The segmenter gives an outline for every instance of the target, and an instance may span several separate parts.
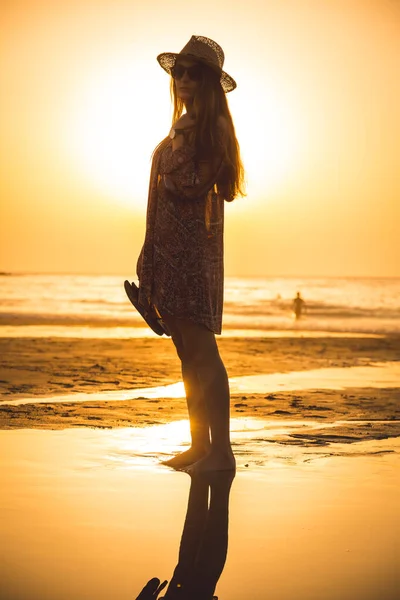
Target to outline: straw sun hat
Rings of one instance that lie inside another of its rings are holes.
[[[216,42],[209,38],[202,36],[192,35],[189,41],[179,53],[172,53],[168,52],[158,55],[157,59],[162,68],[171,75],[171,69],[174,67],[177,57],[187,57],[203,63],[213,69],[220,74],[220,79],[221,85],[225,93],[227,93],[235,89],[237,85],[234,79],[222,70],[224,62],[224,53],[222,49]]]

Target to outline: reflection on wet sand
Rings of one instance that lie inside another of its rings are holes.
[[[155,428],[107,430],[71,429],[60,431],[20,430],[0,431],[0,534],[4,558],[0,562],[0,597],[9,600],[134,600],[146,582],[156,574],[178,582],[186,566],[180,560],[201,555],[197,532],[208,525],[209,539],[203,534],[203,557],[211,547],[216,560],[209,573],[207,590],[224,600],[398,600],[400,585],[398,564],[400,532],[398,527],[400,438],[366,440],[350,444],[344,439],[329,446],[303,446],[297,437],[287,446],[287,436],[303,429],[301,423],[262,423],[247,421],[233,422],[239,467],[229,500],[229,551],[225,565],[224,510],[228,497],[207,486],[207,498],[211,492],[211,504],[192,495],[195,520],[185,516],[190,480],[187,475],[159,466],[159,460],[179,442],[170,440],[172,429],[158,429],[163,441],[158,441]],[[157,580],[145,592],[156,599]],[[184,521],[185,529],[178,561],[177,556]],[[215,525],[218,509],[224,517]],[[220,540],[213,538],[219,529]],[[312,433],[304,426],[304,435]]]
[[[192,476],[187,511],[179,551],[179,559],[166,593],[162,598],[166,600],[211,600],[218,597],[212,596],[226,561],[228,542],[228,526],[229,496],[231,487],[235,474],[231,472],[219,472]],[[154,578],[148,582],[139,595],[137,600],[149,600],[157,598],[167,582],[160,583],[160,579]]]

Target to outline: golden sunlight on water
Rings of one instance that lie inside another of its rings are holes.
[[[135,452],[161,455],[158,437],[164,439],[163,451],[180,445],[185,435],[185,423],[171,426],[147,429],[140,441],[138,430],[108,431],[81,430],[49,431],[20,430],[0,432],[0,480],[3,493],[0,499],[0,524],[2,541],[6,552],[0,564],[1,597],[17,600],[111,600],[133,600],[148,580],[154,576],[170,580],[176,564],[188,499],[190,481],[188,476],[156,465],[154,459],[134,462]],[[357,444],[356,457],[346,454],[346,443],[335,456],[312,448],[313,461],[304,449],[295,449],[259,442],[261,427],[275,427],[275,432],[300,427],[299,423],[273,423],[238,420],[233,423],[237,444],[242,445],[243,456],[254,465],[250,469],[241,468],[233,482],[229,510],[229,539],[227,561],[216,590],[219,600],[233,600],[277,598],[281,600],[355,600],[396,600],[400,582],[397,565],[399,547],[398,514],[399,499],[398,474],[400,445],[395,439]],[[255,466],[252,459],[264,456],[264,465]],[[170,433],[176,437],[173,443],[168,440]]]
[[[166,457],[186,449],[189,445],[190,433],[188,420],[181,420],[166,424],[136,428],[120,429],[106,436],[104,446],[104,459],[121,468],[141,467],[153,470],[158,469],[159,461]],[[311,431],[315,428],[335,428],[335,423],[322,423],[315,421],[285,421],[273,420],[269,421],[247,417],[231,419],[231,437],[233,446],[237,455],[241,456],[245,444],[246,450],[253,455],[253,460],[261,460],[259,442],[263,441],[265,447],[266,439],[272,440],[271,444],[274,445],[275,441],[287,436],[292,432],[302,432]],[[279,461],[279,454],[274,446],[273,454],[275,459]],[[296,460],[296,451],[293,449],[289,451],[292,455],[292,459]],[[288,456],[288,450],[284,448],[284,456]]]

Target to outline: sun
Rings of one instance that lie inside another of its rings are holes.
[[[296,172],[304,166],[304,161],[307,135],[306,126],[301,113],[301,106],[295,103],[284,84],[280,82],[271,82],[259,76],[259,72],[246,65],[238,77],[242,84],[230,101],[231,109],[240,146],[248,183],[248,194],[254,201],[262,201],[276,190],[285,187],[289,179],[296,176]]]
[[[68,152],[74,163],[74,168],[99,191],[111,197],[113,201],[122,202],[136,208],[142,208],[146,205],[151,162],[151,153],[159,141],[168,134],[171,118],[168,79],[164,77],[161,84],[157,76],[152,76],[153,69],[145,65],[141,66],[129,61],[106,66],[87,77],[76,94],[65,134],[68,147]],[[165,100],[161,99],[164,91]]]
[[[115,60],[101,65],[101,69],[87,76],[82,83],[70,108],[70,116],[65,133],[68,145],[68,151],[73,160],[75,169],[98,190],[112,199],[113,203],[121,202],[141,211],[146,207],[151,161],[151,154],[155,147],[169,132],[172,112],[168,76],[150,59],[139,62],[133,59]],[[299,157],[304,151],[304,134],[301,130],[301,120],[294,107],[287,102],[279,89],[266,89],[266,83],[257,79],[257,94],[252,93],[257,75],[247,68],[241,75],[242,84],[228,99],[240,145],[248,182],[248,195],[255,199],[262,199],[277,187],[284,185],[299,162]]]

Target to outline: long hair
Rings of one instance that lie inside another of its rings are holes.
[[[234,125],[225,94],[220,83],[220,75],[208,66],[203,65],[203,74],[193,101],[193,111],[196,116],[196,124],[191,139],[196,151],[197,159],[206,159],[212,161],[216,152],[221,150],[217,145],[217,130],[222,117],[224,124],[224,146],[223,150],[224,168],[222,173],[216,184],[218,194],[224,197],[226,201],[233,201],[238,195],[245,196],[244,187],[244,169],[240,154],[240,148],[236,136]],[[171,76],[170,85],[170,93],[173,106],[172,127],[182,114],[184,107],[183,100],[177,96],[175,80]],[[163,140],[155,150],[156,151],[165,144],[167,140]]]

